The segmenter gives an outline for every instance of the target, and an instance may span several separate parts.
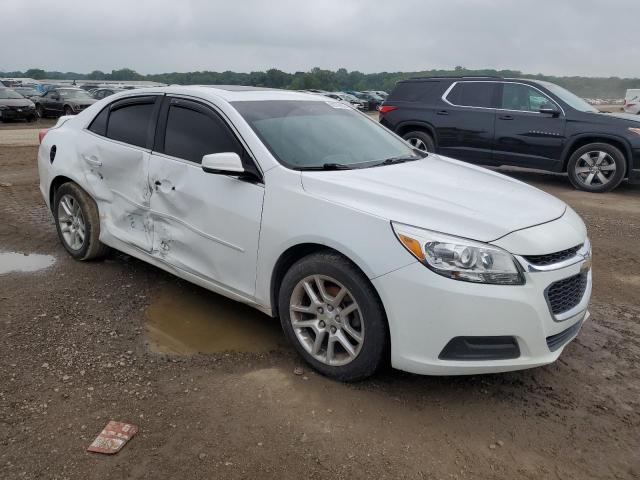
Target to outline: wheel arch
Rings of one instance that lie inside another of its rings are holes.
[[[434,127],[428,122],[416,121],[406,121],[401,123],[396,127],[395,132],[401,137],[405,134],[411,131],[419,130],[428,133],[432,138],[437,147],[437,140],[436,131]]]
[[[374,285],[370,282],[370,278],[362,267],[348,255],[336,248],[322,244],[310,242],[296,244],[289,247],[280,255],[273,268],[271,274],[269,293],[272,313],[276,318],[278,315],[278,299],[282,280],[291,266],[299,260],[309,255],[320,252],[331,252],[336,253],[344,258],[357,268],[370,283],[384,309],[384,304]]]
[[[569,160],[572,154],[578,149],[590,143],[604,143],[609,144],[619,149],[623,154],[625,158],[626,168],[626,172],[629,172],[631,168],[632,155],[632,151],[630,146],[624,138],[613,135],[603,134],[584,134],[574,137],[572,140],[565,148],[562,157],[562,172],[566,172]]]
[[[49,205],[51,210],[53,211],[54,205],[54,200],[56,192],[60,187],[62,185],[70,182],[75,184],[82,188],[77,181],[64,175],[59,175],[54,177],[49,187],[49,194],[48,192],[49,200]]]

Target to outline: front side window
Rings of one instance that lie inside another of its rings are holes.
[[[67,99],[80,100],[87,100],[92,98],[86,91],[79,89],[78,90],[72,89],[61,89],[57,91],[59,95],[63,98]]]
[[[110,112],[107,126],[106,137],[129,144],[145,148],[147,147],[147,138],[154,110],[154,102],[152,98],[151,100],[141,100],[134,103],[126,103],[112,106]]]
[[[233,102],[233,105],[280,163],[292,169],[307,169],[322,168],[332,164],[348,168],[363,168],[372,166],[391,159],[417,160],[424,157],[390,131],[362,115],[349,106],[337,102],[280,100],[246,101]]]
[[[540,84],[548,89],[548,90],[570,106],[575,109],[583,112],[598,113],[599,111],[594,107],[581,98],[566,89],[550,82],[543,81],[539,81]]]
[[[179,105],[171,105],[168,112],[164,146],[164,153],[168,155],[197,163],[201,163],[203,156],[214,153],[235,152],[241,155],[242,149],[226,126],[213,113],[209,114]]]
[[[461,106],[489,108],[493,108],[493,98],[496,84],[493,82],[483,82],[457,82],[445,98],[454,105]]]
[[[501,108],[503,109],[512,110],[533,112],[537,112],[542,108],[555,108],[555,104],[545,95],[538,90],[530,86],[516,83],[504,83],[503,88]]]

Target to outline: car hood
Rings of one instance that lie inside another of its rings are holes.
[[[30,100],[25,98],[20,98],[22,99],[0,99],[0,105],[3,105],[15,107],[20,107],[22,106],[27,107],[32,105],[34,104]]]
[[[564,202],[540,190],[498,173],[441,156],[430,154],[426,159],[393,165],[355,170],[302,172],[302,185],[306,192],[324,199],[391,220],[436,231],[485,242],[493,241],[514,231],[551,221],[562,216],[567,208]]]
[[[623,120],[636,124],[640,123],[640,115],[632,114],[628,113],[616,112],[614,113],[604,113],[603,115],[607,118],[613,118]]]
[[[68,102],[67,103],[78,105],[92,105],[92,104],[97,102],[97,100],[95,99],[86,99],[78,100],[70,99],[66,101]]]

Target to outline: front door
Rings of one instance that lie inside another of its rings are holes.
[[[465,81],[454,83],[444,95],[442,105],[436,108],[434,122],[436,126],[438,143],[437,148],[438,153],[457,159],[477,163],[491,163],[494,135],[495,110],[494,106],[496,86],[495,82],[483,81]]]
[[[535,87],[521,83],[511,82],[501,83],[500,106],[496,113],[494,158],[498,163],[550,170],[559,170],[561,154],[565,143],[565,117],[560,107],[551,99]],[[542,107],[555,110],[557,114],[539,113]]]
[[[211,153],[236,152],[247,162],[252,162],[241,143],[227,124],[210,106],[187,99],[167,97],[160,113],[159,126],[160,136],[150,160],[149,180],[153,190],[150,203],[154,226],[153,255],[179,269],[195,275],[245,296],[253,296],[255,291],[256,262],[264,193],[264,185],[236,177],[203,172],[200,165],[203,156]],[[244,168],[256,168],[252,163]]]

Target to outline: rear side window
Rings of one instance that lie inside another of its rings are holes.
[[[428,99],[430,95],[432,95],[439,82],[435,81],[422,81],[420,82],[401,82],[397,84],[388,97],[388,101],[410,101],[408,102],[424,101]]]
[[[212,112],[207,114],[198,107],[192,109],[187,107],[185,102],[179,102],[184,105],[171,105],[168,112],[164,146],[164,154],[201,164],[202,157],[209,154],[227,152],[235,152],[242,156],[242,149],[232,134],[223,122]]]
[[[97,115],[89,126],[89,130],[99,135],[104,136],[106,135],[107,124],[109,113],[109,107],[107,106]]]
[[[495,89],[495,82],[457,82],[446,97],[449,102],[458,106],[464,106],[490,108],[494,108],[493,104],[493,100]]]
[[[154,98],[148,98],[137,100],[126,100],[121,103],[112,105],[108,121],[106,135],[108,138],[144,148],[148,147],[147,141],[154,111]]]

